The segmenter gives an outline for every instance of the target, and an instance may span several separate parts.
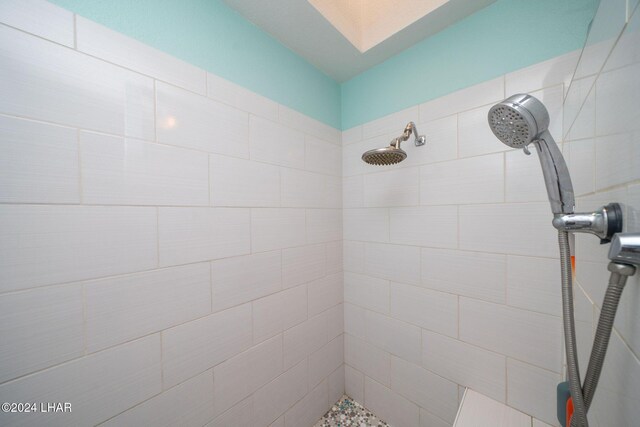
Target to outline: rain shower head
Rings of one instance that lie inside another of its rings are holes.
[[[516,94],[491,107],[488,116],[489,126],[498,139],[506,145],[513,148],[522,148],[526,154],[530,154],[527,146],[532,143],[536,146],[544,177],[551,209],[554,214],[562,214],[573,213],[575,202],[572,183],[566,163],[557,145],[548,130],[549,122],[549,114],[543,103],[531,95],[525,94]]]
[[[407,156],[406,152],[400,148],[400,141],[396,137],[388,147],[373,149],[366,152],[362,155],[362,160],[371,165],[391,165],[396,164],[404,160]]]
[[[410,121],[405,128],[403,134],[399,137],[393,139],[388,147],[373,149],[366,152],[362,155],[362,160],[371,165],[391,165],[396,164],[402,161],[407,157],[407,153],[400,148],[400,143],[407,140],[413,132],[415,139],[415,145],[420,146],[426,144],[426,139],[424,135],[418,135],[416,127],[414,123]]]

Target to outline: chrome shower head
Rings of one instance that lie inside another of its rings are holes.
[[[510,97],[492,107],[489,112],[488,118],[491,129],[498,139],[505,144],[513,148],[524,148],[533,141],[535,137],[547,130],[550,122],[548,112],[544,105],[538,99],[526,94],[518,94]]]
[[[362,155],[362,160],[371,165],[391,165],[396,164],[404,160],[407,156],[406,152],[400,148],[400,141],[396,137],[388,147],[373,149],[366,152]]]
[[[488,119],[491,130],[500,141],[512,148],[522,148],[526,154],[530,154],[527,147],[531,142],[536,146],[543,173],[551,208],[554,214],[562,214],[573,213],[575,204],[573,189],[569,172],[561,152],[548,130],[550,120],[548,112],[543,103],[529,94],[516,94],[495,105],[489,110]]]
[[[369,150],[362,155],[362,160],[371,165],[391,165],[396,164],[402,161],[407,157],[407,153],[400,148],[400,143],[408,139],[413,132],[415,139],[415,145],[420,146],[426,144],[426,139],[424,135],[419,135],[416,127],[413,122],[409,122],[406,126],[401,136],[393,139],[388,147]]]

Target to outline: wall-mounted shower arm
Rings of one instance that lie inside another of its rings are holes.
[[[407,141],[413,132],[415,139],[415,146],[421,146],[426,143],[426,139],[425,135],[419,135],[418,131],[414,122],[410,121],[406,126],[401,137],[395,140],[401,139],[401,141]]]

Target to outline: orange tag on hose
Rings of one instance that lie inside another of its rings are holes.
[[[571,397],[567,400],[566,409],[566,422],[565,427],[570,427],[571,423],[572,415],[573,417],[574,408],[572,399]]]

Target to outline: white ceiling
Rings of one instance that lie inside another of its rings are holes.
[[[494,2],[496,0],[450,0],[430,13],[407,26],[364,52],[361,52],[306,0],[222,0],[249,20],[297,53],[338,82],[343,82],[445,28]]]

